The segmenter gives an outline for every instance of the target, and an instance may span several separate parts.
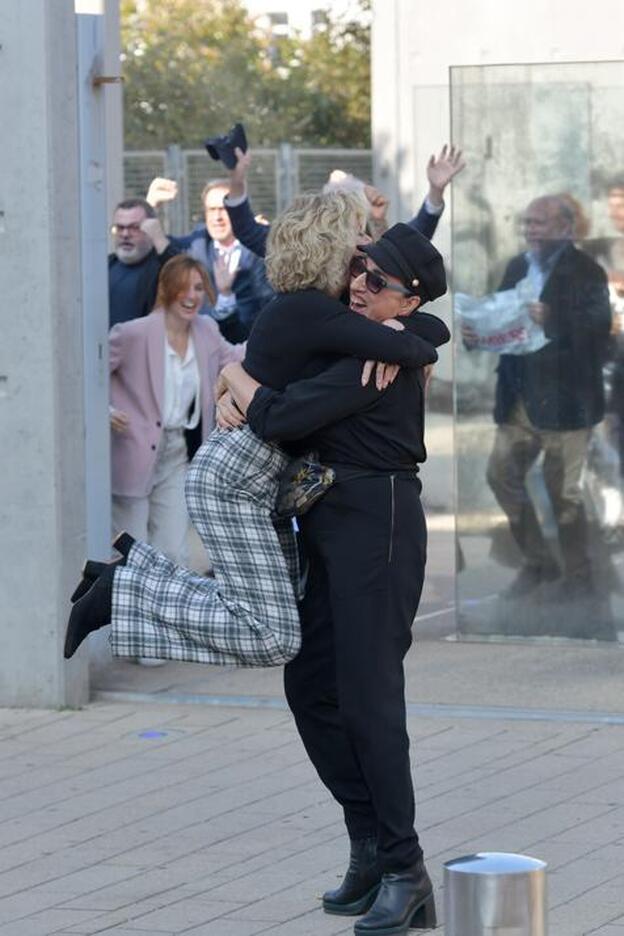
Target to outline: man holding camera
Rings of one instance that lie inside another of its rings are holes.
[[[194,229],[188,236],[170,238],[176,251],[184,251],[201,262],[209,274],[217,295],[215,306],[202,310],[215,319],[224,338],[235,345],[246,340],[256,317],[262,307],[273,295],[265,276],[263,260],[239,242],[235,236],[224,200],[230,186],[226,179],[208,182],[201,194],[205,221]],[[165,179],[154,179],[150,186],[147,199],[156,205],[176,197],[177,189],[176,183]]]

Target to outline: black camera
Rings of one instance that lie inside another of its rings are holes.
[[[206,139],[204,144],[210,156],[217,161],[222,161],[227,168],[231,170],[234,169],[237,163],[237,158],[234,151],[238,146],[244,153],[247,149],[247,142],[244,128],[241,123],[236,123],[226,135],[219,136]]]

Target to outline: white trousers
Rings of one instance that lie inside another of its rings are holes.
[[[185,499],[184,487],[188,463],[185,439],[183,430],[164,430],[157,455],[151,489],[146,497],[112,496],[112,524],[115,535],[124,530],[136,539],[150,544],[174,562],[183,565],[187,565],[187,537],[189,522]]]

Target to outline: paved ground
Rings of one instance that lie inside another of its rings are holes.
[[[345,864],[346,846],[340,814],[309,766],[282,698],[280,673],[170,664],[153,670],[123,662],[105,663],[101,654],[94,671],[92,704],[80,712],[0,710],[0,936],[89,936],[100,932],[123,936],[255,936],[335,936],[352,932],[352,922],[322,914],[318,898],[323,889],[336,883]],[[624,936],[624,646],[550,642],[462,643],[453,640],[452,532],[442,511],[448,507],[449,472],[432,471],[428,486],[431,535],[427,585],[416,630],[418,641],[408,656],[407,685],[419,827],[443,918],[442,862],[477,850],[522,851],[549,862],[550,936]]]
[[[190,934],[194,936],[299,936],[350,933],[352,923],[322,914],[317,897],[336,880],[344,863],[345,842],[339,813],[310,769],[282,701],[279,672],[227,670],[173,664],[150,670],[122,662],[101,675],[95,701],[83,711],[0,711],[0,936],[36,936],[107,933],[123,936]],[[419,825],[442,911],[442,865],[445,860],[478,850],[507,850],[532,854],[550,863],[550,936],[624,936],[624,700],[622,690],[623,650],[613,647],[469,644],[424,640],[410,653],[408,690]]]

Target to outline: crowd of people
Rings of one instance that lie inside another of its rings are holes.
[[[160,550],[174,562],[186,563],[188,518],[184,503],[184,481],[188,463],[215,426],[215,387],[217,374],[229,360],[239,360],[245,355],[245,343],[260,312],[274,294],[266,275],[265,256],[271,225],[256,218],[250,206],[246,182],[252,155],[237,149],[237,162],[226,178],[206,184],[201,196],[205,221],[184,237],[167,237],[156,214],[160,207],[178,196],[174,180],[154,178],[144,198],[124,199],[114,210],[112,230],[114,250],[109,259],[112,485],[113,500],[112,523],[115,534],[125,531]],[[444,207],[444,189],[463,165],[459,151],[445,146],[427,165],[428,195],[411,224],[428,238],[432,237]],[[388,202],[376,188],[344,173],[333,172],[322,194],[346,190],[360,201],[364,215],[362,243],[386,230]],[[180,262],[183,256],[194,259],[194,266]]]

